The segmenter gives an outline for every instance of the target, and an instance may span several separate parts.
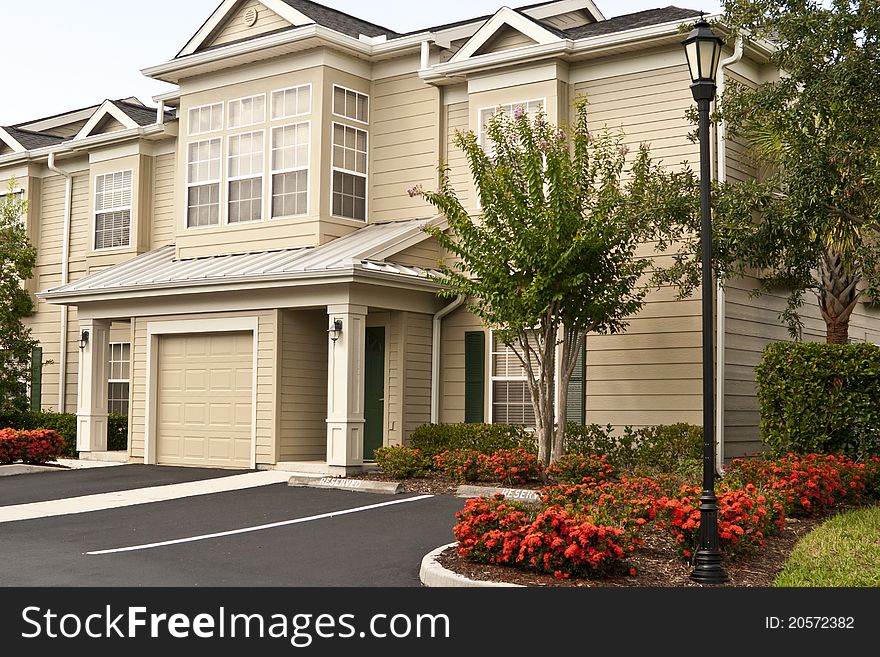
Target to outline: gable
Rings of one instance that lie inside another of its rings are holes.
[[[91,131],[90,135],[105,134],[125,130],[126,126],[112,116],[108,115],[98,123],[96,127]]]
[[[541,22],[563,31],[586,25],[595,22],[584,10],[577,10],[548,17],[541,20]]]
[[[501,29],[482,46],[476,51],[475,55],[480,55],[495,52],[501,52],[527,46],[534,45],[538,42],[532,38],[511,26],[506,26]]]
[[[0,155],[4,155],[9,154],[15,152],[12,148],[2,141],[0,141]]]
[[[257,0],[247,0],[240,3],[218,27],[214,33],[199,49],[200,50],[248,39],[279,30],[294,27],[291,23]]]

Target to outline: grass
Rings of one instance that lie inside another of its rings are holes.
[[[800,541],[790,555],[782,571],[773,583],[774,587],[880,587],[880,505],[839,514],[818,527]]]

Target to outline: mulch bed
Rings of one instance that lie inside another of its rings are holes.
[[[549,575],[502,566],[476,563],[461,558],[455,548],[449,548],[440,555],[438,561],[443,567],[474,580],[500,582],[536,587],[696,587],[703,586],[688,579],[693,567],[678,556],[668,535],[647,525],[641,536],[645,543],[633,552],[628,563],[636,568],[636,576],[622,575],[596,579],[575,579],[561,580]],[[825,520],[826,517],[786,518],[786,528],[780,533],[767,538],[765,548],[754,552],[724,556],[724,567],[731,580],[721,587],[769,587],[779,573],[798,540]],[[440,495],[454,495],[458,484],[445,477],[436,475],[428,478],[402,480],[401,492]],[[391,481],[398,480],[378,471],[357,476],[364,479]],[[515,486],[515,488],[541,488],[540,484]]]

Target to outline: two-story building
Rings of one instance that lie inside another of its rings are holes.
[[[671,167],[699,160],[685,112],[692,102],[679,28],[700,12],[670,7],[606,19],[590,0],[553,0],[404,35],[307,0],[225,0],[172,60],[144,70],[145,75],[177,85],[151,109],[130,98],[0,129],[0,185],[14,176],[30,203],[26,223],[39,255],[32,286],[39,303],[30,325],[44,352],[39,397],[41,407],[78,413],[78,449],[85,455],[106,450],[107,409],[129,415],[129,461],[240,468],[292,467],[339,473],[358,469],[380,445],[402,444],[417,426],[430,422],[530,422],[533,417],[523,374],[508,350],[463,307],[439,299],[427,273],[444,256],[422,227],[443,222],[425,202],[406,193],[413,186],[435,187],[440,162],[450,165],[453,185],[478,213],[468,166],[452,141],[457,130],[481,132],[486,119],[499,108],[541,109],[558,125],[571,120],[573,99],[588,96],[593,125],[623,130],[632,150],[649,141],[654,157]],[[637,426],[701,420],[700,298],[677,301],[672,289],[655,293],[624,335],[589,336],[566,416],[578,422]],[[719,291],[717,303],[718,432],[727,458],[759,448],[753,369],[765,344],[788,337],[778,318],[785,296],[748,297],[755,281],[742,280]],[[757,83],[775,76],[760,45],[728,46],[720,79]],[[756,175],[741,145],[724,139],[723,129],[713,134],[716,177],[736,180]],[[861,306],[852,319],[852,335],[880,342],[877,312]],[[808,337],[823,338],[823,323],[814,308],[805,315]]]

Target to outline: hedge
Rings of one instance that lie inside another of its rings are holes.
[[[566,425],[564,453],[588,456],[592,454],[605,456],[609,464],[618,469],[623,469],[641,466],[669,472],[676,471],[702,459],[703,445],[703,427],[682,423],[652,426],[635,429],[626,425],[618,436],[612,426],[570,424]]]
[[[880,347],[869,344],[835,345],[819,343],[774,343],[767,346],[756,372],[761,419],[760,424],[762,439],[776,453],[835,453],[858,457],[880,454]]]
[[[429,459],[448,450],[469,449],[485,454],[490,454],[500,450],[522,448],[536,454],[536,445],[531,433],[520,426],[501,424],[462,424],[428,425],[417,428],[409,438],[409,446],[418,449]]]
[[[0,428],[10,428],[20,430],[47,429],[57,432],[63,440],[64,444],[61,456],[76,456],[76,415],[71,413],[58,413],[43,411],[5,411],[0,414]],[[108,451],[122,451],[127,450],[128,438],[128,417],[111,413],[108,417]]]

